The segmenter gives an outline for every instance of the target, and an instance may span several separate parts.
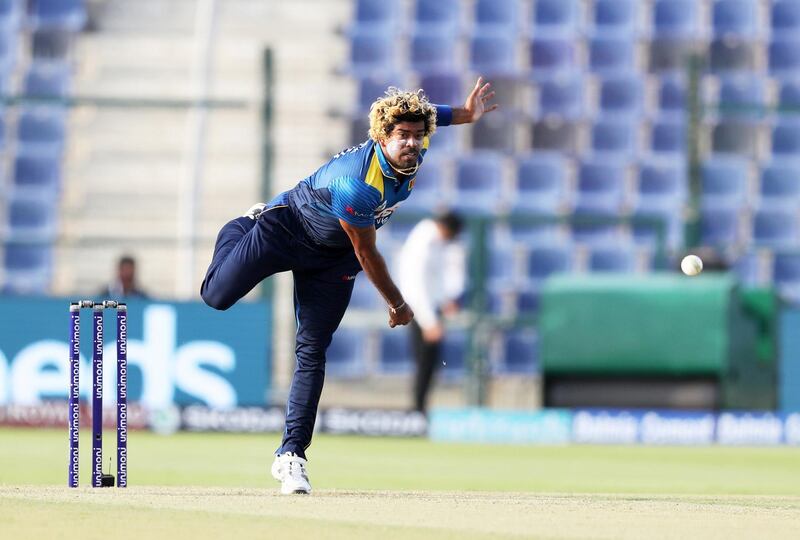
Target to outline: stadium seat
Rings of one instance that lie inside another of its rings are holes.
[[[592,273],[634,273],[637,268],[637,255],[635,246],[624,242],[616,242],[612,244],[600,245],[594,245],[589,248],[587,270]]]
[[[702,246],[714,246],[726,248],[739,244],[741,240],[741,211],[738,206],[730,205],[722,205],[702,208],[700,222],[700,234]]]
[[[38,196],[22,194],[13,192],[8,202],[8,238],[26,241],[53,241],[56,235],[56,212],[50,211],[42,211],[42,201]]]
[[[653,30],[655,38],[668,38],[686,40],[698,38],[701,34],[701,29],[699,12],[700,4],[695,0],[655,0],[652,10],[653,22]]]
[[[471,126],[472,142],[472,148],[478,150],[488,150],[500,152],[508,154],[513,154],[515,150],[516,140],[516,118],[511,111],[499,111],[487,116]]]
[[[384,95],[389,86],[394,86],[400,88],[406,88],[405,81],[402,75],[395,74],[391,75],[369,76],[357,79],[358,91],[358,99],[356,112],[359,116],[367,114],[373,102]]]
[[[754,71],[757,69],[756,54],[757,45],[753,42],[734,38],[720,37],[712,40],[709,49],[709,62],[712,72],[721,72]]]
[[[712,13],[712,27],[714,36],[722,38],[752,38],[757,34],[756,2],[753,0],[715,0],[713,4]]]
[[[546,150],[557,151],[570,154],[578,153],[578,141],[579,123],[560,119],[554,117],[533,123],[531,127],[531,148],[539,150]]]
[[[631,38],[624,36],[612,36],[605,35],[592,37],[589,41],[589,67],[592,72],[605,75],[628,72],[637,68],[636,62],[635,43]]]
[[[532,71],[532,77],[537,80],[549,80],[565,73],[571,73],[575,70],[576,55],[574,39],[566,37],[534,37],[530,43],[530,59]]]
[[[15,32],[20,25],[21,14],[23,15],[22,3],[17,0],[0,0],[0,27],[2,32]]]
[[[800,162],[794,159],[781,160],[777,159],[762,165],[760,173],[760,195],[762,200],[768,200],[774,204],[781,204],[798,205],[800,201]]]
[[[793,79],[779,80],[777,111],[778,116],[784,113],[795,113],[800,112],[800,78],[798,79]]]
[[[627,74],[606,78],[600,81],[599,112],[614,115],[635,115],[641,110],[643,89],[642,88],[642,77],[637,74]]]
[[[784,299],[797,303],[800,299],[800,253],[796,252],[777,252],[774,256],[772,280],[777,287],[779,292]]]
[[[527,259],[527,277],[532,286],[540,286],[543,281],[554,274],[567,272],[571,270],[573,265],[573,250],[572,246],[564,244],[555,244],[547,245],[542,244],[534,246],[530,250]]]
[[[658,108],[661,113],[682,114],[686,112],[686,98],[687,86],[685,78],[682,74],[674,73],[667,73],[659,77],[658,82]]]
[[[513,204],[514,210],[539,212],[554,215],[565,205],[567,179],[567,169],[564,157],[557,153],[539,152],[518,157],[516,167],[516,192]]]
[[[641,162],[638,171],[637,194],[636,209],[638,213],[649,213],[664,210],[668,211],[672,210],[679,211],[681,203],[685,200],[688,189],[685,165],[682,161],[670,159],[652,159]]]
[[[573,120],[580,118],[584,113],[584,93],[585,81],[582,75],[574,73],[556,75],[551,79],[542,80],[538,86],[537,118],[555,117]]]
[[[754,252],[750,251],[741,255],[734,260],[731,266],[732,270],[737,277],[742,286],[750,288],[757,287],[763,287],[765,283],[761,271],[759,262],[760,258],[758,252]]]
[[[499,333],[500,343],[500,353],[497,358],[493,358],[492,367],[493,372],[500,374],[528,375],[537,373],[539,369],[538,342],[538,333],[533,329],[513,329]]]
[[[652,123],[650,133],[650,150],[655,154],[662,154],[666,155],[673,154],[678,155],[686,153],[687,149],[686,142],[686,125],[684,121],[673,116],[666,116],[658,119]]]
[[[58,195],[60,188],[60,172],[61,156],[57,154],[35,152],[22,150],[17,152],[14,161],[14,178],[15,190],[34,192],[46,199],[52,200]]]
[[[415,361],[411,344],[410,329],[406,327],[380,331],[380,353],[378,365],[381,372],[387,374],[406,374],[412,372],[415,367]]]
[[[458,65],[456,52],[457,48],[457,41],[454,35],[446,34],[436,34],[425,32],[416,32],[411,36],[410,51],[410,67],[421,74],[441,72],[451,70]]]
[[[796,157],[800,156],[800,121],[794,118],[790,119],[780,120],[772,127],[772,142],[771,146],[773,155],[784,157]]]
[[[753,242],[756,246],[776,248],[799,248],[798,220],[797,209],[780,205],[763,204],[759,206],[753,214],[752,235]]]
[[[529,246],[544,242],[545,243],[550,243],[560,239],[565,240],[567,235],[564,232],[563,227],[551,221],[547,220],[539,222],[525,220],[520,222],[512,221],[509,226],[509,231],[512,242],[516,245]],[[540,215],[548,218],[552,218],[556,217],[556,213],[543,207]]]
[[[326,351],[326,362],[325,371],[328,376],[337,377],[357,377],[363,375],[366,370],[365,356],[366,356],[365,338],[367,334],[360,328],[339,327],[334,334],[330,345]]]
[[[757,122],[744,119],[724,119],[712,127],[712,151],[715,153],[728,153],[744,155],[752,157],[756,156],[758,152],[758,136],[759,126]]]
[[[474,19],[474,25],[476,29],[480,31],[485,30],[496,31],[512,35],[516,34],[518,30],[518,22],[520,19],[520,4],[519,0],[476,0],[475,4]]]
[[[5,288],[8,292],[20,294],[42,294],[47,292],[52,270],[52,249],[50,244],[28,244],[6,243],[4,251]]]
[[[63,97],[68,93],[70,81],[70,68],[68,64],[60,62],[50,63],[39,62],[32,64],[25,76],[24,83],[24,91],[27,96],[44,97]]]
[[[64,145],[66,132],[66,117],[63,109],[54,107],[36,107],[24,109],[20,112],[18,122],[18,137],[21,147],[29,151],[37,151],[55,155],[60,155]]]
[[[800,31],[800,0],[773,0],[772,3],[770,16],[771,26],[771,32],[773,36],[789,36],[796,37]]]
[[[759,118],[764,116],[766,106],[764,83],[763,79],[750,75],[742,75],[734,76],[721,76],[718,102],[719,114],[727,118],[734,117]]]
[[[625,194],[624,185],[626,174],[625,162],[608,159],[586,160],[580,164],[578,173],[575,211],[585,213],[617,214],[621,210]]]
[[[748,198],[747,180],[749,165],[749,160],[739,156],[731,155],[722,156],[713,156],[705,160],[701,166],[701,196],[704,204],[717,206],[724,205],[741,208]]]
[[[490,77],[497,75],[512,75],[517,73],[518,69],[516,59],[516,41],[514,37],[504,33],[486,32],[479,32],[472,35],[470,42],[470,67],[472,71]]]
[[[32,3],[32,8],[28,19],[34,29],[44,28],[47,29],[52,28],[61,29],[73,32],[78,32],[83,28],[86,22],[86,12],[83,0],[38,0]]]
[[[592,15],[592,31],[597,35],[622,36],[631,37],[636,33],[638,25],[638,16],[639,2],[636,0],[595,0]]]
[[[601,117],[592,124],[591,133],[591,149],[593,153],[606,153],[630,157],[637,152],[636,146],[639,139],[638,134],[638,123],[628,118],[610,117]]]
[[[514,262],[515,260],[515,253],[513,247],[508,245],[490,243],[488,247],[488,259],[487,272],[486,276],[491,286],[507,286],[511,283],[518,283],[521,279],[517,274]]]
[[[461,102],[465,96],[464,80],[461,74],[449,71],[435,73],[423,74],[420,79],[420,85],[427,95],[432,103],[443,104],[451,104]]]
[[[768,60],[770,73],[775,76],[783,76],[783,77],[800,74],[800,39],[796,34],[791,37],[773,37],[769,44],[768,51]]]
[[[357,29],[352,32],[350,38],[351,48],[349,70],[353,74],[359,77],[363,77],[393,74],[397,71],[395,53],[396,49],[394,37],[390,34]]]
[[[532,11],[533,21],[533,35],[559,35],[563,37],[571,37],[579,30],[580,12],[578,0],[537,0]]]
[[[34,61],[63,61],[67,60],[70,52],[72,43],[75,38],[75,33],[69,30],[58,28],[39,28],[33,32],[32,41],[32,55]]]
[[[415,28],[417,31],[438,34],[456,34],[460,26],[461,3],[460,0],[415,0],[414,18]]]
[[[366,115],[360,115],[350,119],[349,134],[349,142],[348,144],[352,146],[360,144],[368,139],[369,121]]]
[[[503,168],[502,161],[496,153],[490,152],[474,152],[458,159],[455,172],[456,195],[454,204],[458,210],[466,211],[492,213],[498,210],[501,195],[503,176]]]
[[[440,355],[443,363],[439,368],[439,375],[443,381],[453,381],[463,377],[468,360],[467,356],[469,353],[469,336],[464,330],[450,330],[445,335],[442,342]]]
[[[399,4],[395,2],[386,2],[382,0],[356,0],[355,5],[355,13],[353,22],[356,28],[368,31],[398,32],[403,23],[403,19]]]

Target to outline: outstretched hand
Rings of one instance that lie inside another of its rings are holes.
[[[483,77],[479,77],[474,88],[470,93],[465,102],[464,107],[467,117],[465,120],[470,123],[476,121],[486,113],[493,111],[498,108],[499,104],[488,104],[489,100],[495,95],[495,91],[490,91],[491,87],[491,83],[484,83]]]

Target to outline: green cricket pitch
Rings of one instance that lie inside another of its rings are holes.
[[[67,430],[0,429],[0,529],[4,538],[173,538],[412,538],[755,538],[800,538],[800,448],[775,448],[570,446],[554,447],[448,444],[412,439],[378,439],[317,435],[309,453],[309,473],[315,492],[309,496],[280,496],[268,470],[278,435],[182,434],[163,436],[134,431],[129,440],[129,488],[124,490],[88,488],[90,433],[81,432],[81,489],[67,489]],[[114,432],[106,433],[105,464],[114,456]]]

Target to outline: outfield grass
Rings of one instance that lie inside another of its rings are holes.
[[[267,470],[279,437],[272,435],[181,434],[168,437],[136,432],[129,439],[129,490],[67,490],[67,430],[0,429],[0,528],[15,533],[8,538],[52,538],[58,523],[77,522],[81,537],[100,538],[105,527],[114,527],[122,513],[131,530],[121,536],[166,538],[189,533],[196,537],[227,537],[223,530],[246,536],[316,536],[339,538],[397,538],[523,536],[551,538],[647,538],[660,537],[745,538],[750,536],[800,538],[800,448],[686,448],[567,446],[563,447],[497,446],[433,443],[425,440],[318,436],[309,452],[309,470],[315,493],[310,497],[279,497]],[[85,487],[89,476],[90,434],[81,432],[81,481]],[[114,433],[107,433],[106,459],[113,457]]]

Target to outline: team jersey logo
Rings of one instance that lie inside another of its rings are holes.
[[[381,226],[387,222],[395,210],[401,205],[402,201],[397,202],[396,204],[391,207],[387,208],[387,203],[385,200],[380,206],[376,208],[375,213],[375,223],[376,227]]]

